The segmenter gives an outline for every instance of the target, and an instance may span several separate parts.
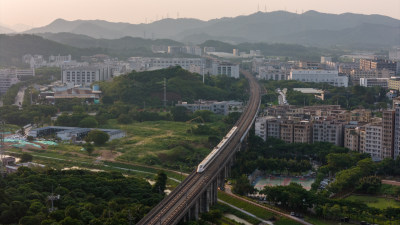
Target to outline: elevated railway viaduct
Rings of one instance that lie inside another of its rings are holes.
[[[165,225],[176,224],[182,221],[193,220],[197,220],[200,213],[207,212],[210,206],[217,202],[217,190],[224,187],[225,178],[229,176],[230,168],[233,163],[233,156],[240,148],[254,121],[260,106],[261,98],[261,89],[254,77],[249,72],[241,71],[248,80],[250,96],[249,100],[241,116],[235,125],[237,128],[235,133],[215,157],[212,162],[206,167],[204,171],[200,173],[195,170],[176,188],[144,217],[138,224],[141,225]]]

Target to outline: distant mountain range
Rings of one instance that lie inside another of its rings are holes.
[[[4,34],[15,33],[15,31],[3,25],[0,25],[0,34]]]
[[[154,54],[150,48],[154,45],[167,45],[182,46],[182,43],[167,39],[157,39],[155,40],[131,37],[125,37],[118,39],[96,39],[88,36],[69,33],[46,33],[37,35],[21,34],[0,34],[0,66],[24,66],[22,63],[22,56],[26,54],[38,54],[47,57],[51,55],[66,55],[71,54],[73,59],[79,60],[81,56],[87,56],[97,54],[106,54],[124,60],[132,56],[167,57],[171,55],[167,54]],[[293,59],[318,60],[321,55],[337,56],[346,53],[338,50],[311,47],[307,47],[295,44],[278,44],[256,43],[243,43],[236,45],[219,41],[210,40],[200,44],[201,47],[208,46],[215,47],[217,51],[231,52],[235,48],[247,52],[252,49],[259,49],[264,54],[269,56],[292,57]],[[193,55],[186,55],[181,54],[173,56],[196,57]]]
[[[3,25],[5,24],[0,24],[0,34],[8,34],[12,33],[23,32],[32,29],[32,27],[28,25],[22,24],[16,24],[11,26]]]
[[[251,15],[217,19],[206,21],[194,19],[165,19],[148,24],[115,23],[99,20],[83,20],[69,21],[58,19],[46,26],[29,30],[25,33],[56,33],[65,32],[84,35],[99,39],[118,39],[126,36],[153,39],[170,39],[186,43],[201,43],[207,40],[218,40],[233,43],[252,42],[281,43],[289,43],[323,47],[339,46],[348,47],[356,46],[381,47],[387,47],[400,44],[400,20],[380,15],[367,15],[347,13],[338,15],[309,11],[302,14],[297,14],[284,11],[277,11],[266,13],[259,12]]]

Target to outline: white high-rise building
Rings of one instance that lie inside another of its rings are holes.
[[[90,66],[92,67],[86,66],[88,67],[76,67],[62,70],[62,83],[73,83],[76,85],[81,85],[85,86],[89,85],[94,82],[99,81],[105,81],[111,79],[112,75],[111,73],[111,69],[108,67],[96,67]]]
[[[290,74],[290,70],[283,67],[275,66],[268,66],[264,67],[260,67],[258,72],[258,79],[269,80],[287,80]]]
[[[382,138],[383,130],[382,123],[377,123],[373,124],[367,124],[365,127],[365,146],[363,150],[364,153],[366,153],[370,154],[373,160],[377,161],[382,159]]]
[[[346,76],[339,76],[337,70],[291,70],[289,78],[289,80],[296,80],[304,82],[326,83],[327,83],[333,86],[340,87],[348,87],[348,77]]]
[[[205,59],[201,58],[151,58],[150,67],[149,69],[160,69],[167,68],[173,66],[181,66],[184,70],[189,70],[191,66],[195,66],[204,67],[205,65]]]
[[[221,62],[214,62],[212,63],[211,74],[214,75],[227,75],[228,77],[239,78],[239,65],[237,64],[228,63],[224,62],[220,63]]]
[[[19,79],[17,78],[15,70],[5,69],[1,69],[0,72],[0,93],[6,93],[9,88],[13,85],[19,82]]]

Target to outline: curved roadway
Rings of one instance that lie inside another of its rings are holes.
[[[261,97],[260,87],[254,77],[249,72],[241,71],[248,80],[249,82],[250,98],[244,111],[235,126],[238,126],[238,130],[232,140],[206,169],[204,172],[200,173],[194,171],[176,188],[144,217],[137,225],[146,225],[161,224],[159,225],[175,224],[179,222],[179,221],[196,201],[207,187],[212,181],[230,158],[237,147],[252,125],[259,109]]]

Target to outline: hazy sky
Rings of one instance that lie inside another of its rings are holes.
[[[99,19],[117,22],[142,23],[158,20],[168,17],[173,18],[196,18],[204,20],[225,17],[231,17],[250,14],[256,12],[258,8],[261,11],[269,11],[284,10],[301,13],[302,11],[313,10],[329,13],[340,13],[349,12],[365,14],[380,14],[400,19],[400,0],[299,0],[0,0],[0,24],[13,25],[20,23],[36,27],[46,25],[59,17],[68,20],[85,19]]]

